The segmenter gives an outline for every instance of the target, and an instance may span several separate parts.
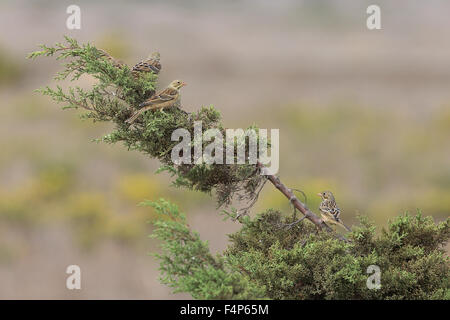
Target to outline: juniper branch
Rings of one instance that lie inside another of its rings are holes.
[[[294,193],[281,182],[278,177],[271,175],[265,177],[259,174],[262,168],[262,164],[195,164],[193,160],[193,145],[191,152],[191,163],[177,165],[172,162],[171,151],[177,143],[171,140],[172,132],[179,128],[185,128],[193,135],[195,121],[202,121],[204,131],[212,128],[219,129],[222,133],[226,131],[220,122],[220,113],[213,108],[203,108],[196,113],[188,114],[180,108],[172,108],[164,114],[157,112],[148,112],[130,127],[126,121],[147,95],[154,93],[157,77],[151,74],[135,80],[127,66],[116,67],[105,57],[104,52],[89,44],[81,45],[75,40],[66,37],[67,45],[58,43],[53,47],[41,46],[43,50],[31,53],[30,58],[57,55],[57,59],[71,59],[64,65],[65,69],[55,78],[60,81],[73,73],[72,81],[87,73],[100,81],[89,91],[69,87],[69,92],[65,93],[59,86],[56,90],[48,88],[40,90],[42,93],[51,96],[56,102],[67,102],[69,108],[81,107],[91,112],[84,116],[97,121],[112,121],[116,126],[116,130],[101,140],[110,143],[122,142],[130,149],[137,150],[160,160],[162,164],[162,171],[166,170],[176,177],[174,184],[179,187],[185,187],[208,193],[215,191],[217,195],[218,207],[229,205],[236,195],[240,199],[247,199],[250,204],[244,211],[248,211],[255,202],[267,178],[271,183],[289,199],[294,206],[319,228],[331,231],[333,230],[298,200]],[[247,143],[247,139],[233,141],[233,149],[237,150],[238,145]],[[120,92],[120,96],[113,96],[108,88]],[[258,127],[250,127],[258,131]]]

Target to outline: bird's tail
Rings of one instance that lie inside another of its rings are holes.
[[[351,232],[351,229],[345,225],[341,219],[339,218],[337,219],[333,217],[333,218],[327,216],[323,214],[322,215],[323,220],[332,224],[338,225],[342,227],[348,231]]]
[[[344,228],[349,232],[353,231],[352,230],[342,222],[343,221],[339,219],[339,223],[338,224],[342,226]]]
[[[149,102],[144,101],[143,103],[139,104],[140,109],[141,108],[151,105],[151,103]]]

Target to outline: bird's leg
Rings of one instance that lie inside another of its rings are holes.
[[[343,223],[341,219],[339,219],[339,222],[338,220],[340,226],[342,226],[345,230],[346,228],[346,231],[350,232],[352,231],[348,226]]]

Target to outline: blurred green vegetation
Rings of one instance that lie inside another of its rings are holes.
[[[17,59],[14,59],[11,53],[7,51],[4,47],[0,45],[0,87],[2,86],[15,84],[24,74],[24,70],[21,66]]]
[[[94,192],[83,191],[76,181],[76,172],[63,166],[56,164],[52,167],[43,168],[31,179],[21,184],[13,190],[0,189],[0,220],[4,227],[9,225],[20,230],[26,230],[37,228],[42,224],[50,224],[63,221],[68,223],[76,241],[85,249],[90,249],[105,239],[112,239],[126,244],[137,245],[145,238],[149,231],[147,222],[152,221],[154,217],[151,209],[139,207],[138,203],[147,198],[156,198],[160,193],[173,198],[187,200],[183,195],[179,194],[173,189],[169,190],[166,185],[162,187],[157,178],[151,174],[136,174],[119,176],[117,182],[108,190],[98,190]],[[8,246],[1,246],[0,251],[0,256],[8,256]],[[118,204],[110,200],[110,194],[117,198]],[[0,258],[0,262],[4,259]]]

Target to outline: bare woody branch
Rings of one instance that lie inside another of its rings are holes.
[[[286,196],[296,209],[300,211],[304,216],[304,218],[308,219],[313,223],[320,229],[324,229],[329,232],[334,232],[332,228],[326,224],[323,220],[307,208],[307,206],[300,201],[295,195],[292,190],[282,183],[278,177],[274,175],[265,175],[266,177],[280,192]],[[257,168],[261,170],[265,168],[263,164],[258,161],[257,164]],[[340,235],[337,235],[339,239],[344,241],[348,241],[346,238]]]

